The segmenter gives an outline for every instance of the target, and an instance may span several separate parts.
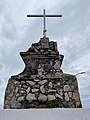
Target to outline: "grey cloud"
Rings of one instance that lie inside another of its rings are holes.
[[[5,1],[4,0],[0,0],[0,8],[1,16],[3,14],[5,7],[4,3]]]
[[[2,33],[1,34],[3,38],[4,36],[4,38],[12,41],[13,43],[15,36],[17,39],[17,33],[16,35],[17,31],[16,33],[16,27],[8,16],[5,16],[4,20],[5,18],[5,21],[2,25]]]
[[[58,13],[62,13],[63,16],[60,21],[59,19],[56,23],[56,20],[55,22],[53,21],[49,22],[51,23],[50,27],[51,29],[53,25],[52,25],[53,23],[56,27],[53,29],[55,30],[54,32],[52,28],[50,32],[53,34],[54,37],[54,35],[57,36],[58,39],[58,36],[66,36],[74,31],[78,32],[77,31],[81,34],[81,32],[86,32],[84,31],[88,23],[88,19],[90,18],[88,15],[90,14],[89,5],[90,2],[87,0],[86,1],[84,0],[81,1],[81,0],[78,1],[71,2],[73,1],[71,1],[66,4],[61,10],[60,5],[57,5],[58,10],[57,11]],[[57,26],[58,28],[58,29],[56,28]],[[59,26],[61,27],[58,27]]]
[[[1,63],[0,66],[0,72],[3,68],[3,65]]]

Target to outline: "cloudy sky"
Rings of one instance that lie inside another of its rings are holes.
[[[42,29],[43,27],[42,22],[42,18],[27,18],[26,15],[30,13],[35,14],[33,13],[38,14],[38,13],[42,14],[44,8],[45,8],[47,13],[50,14],[61,14],[64,16],[61,18],[48,18],[47,21],[47,35],[51,41],[52,40],[59,42],[58,43],[58,48],[60,53],[64,54],[65,58],[63,63],[62,68],[64,72],[72,74],[76,74],[80,72],[85,71],[86,73],[82,75],[77,75],[78,81],[80,94],[83,106],[83,108],[90,108],[90,55],[90,0],[37,0],[0,0],[0,108],[4,107],[3,106],[3,102],[5,89],[8,81],[8,80],[12,74],[13,75],[20,73],[24,68],[24,64],[18,52],[25,51],[31,46],[32,42],[38,42],[39,40],[42,36]]]

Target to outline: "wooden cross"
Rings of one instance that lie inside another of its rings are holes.
[[[43,10],[43,15],[27,15],[27,17],[43,17],[43,37],[46,37],[46,30],[47,32],[46,27],[46,17],[62,17],[62,15],[46,15],[45,10],[44,8]]]

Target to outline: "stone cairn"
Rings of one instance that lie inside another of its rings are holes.
[[[47,37],[45,38],[41,38],[39,42],[37,43],[32,44],[32,45],[28,50],[27,52],[21,52],[20,54],[25,64],[25,68],[22,73],[18,74],[20,75],[13,76],[9,79],[7,87],[5,92],[4,107],[6,109],[20,109],[39,108],[80,108],[82,107],[78,90],[78,84],[75,75],[66,74],[60,69],[63,59],[64,56],[63,55],[59,55],[59,53],[57,49],[57,43],[53,41],[49,41],[49,38]]]

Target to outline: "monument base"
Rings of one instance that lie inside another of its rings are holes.
[[[60,109],[62,108],[58,108],[54,109],[26,109],[28,110],[24,109],[20,109],[16,110],[18,109],[10,110],[0,110],[0,120],[90,120],[90,109],[84,109],[78,108],[72,109],[74,108],[70,109],[72,108],[67,109],[69,108],[65,109],[67,108],[63,109],[65,108]]]

